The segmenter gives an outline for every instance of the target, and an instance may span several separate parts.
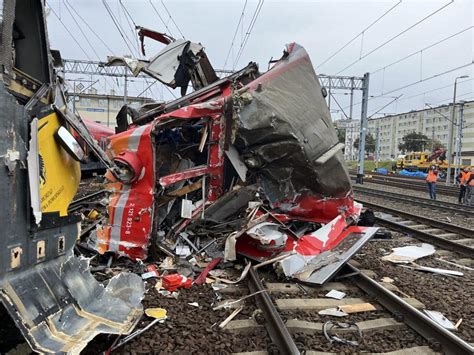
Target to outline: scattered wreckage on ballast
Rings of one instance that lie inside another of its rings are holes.
[[[266,73],[260,73],[256,64],[252,63],[230,76],[218,79],[200,45],[184,40],[174,41],[164,35],[139,27],[140,38],[151,37],[167,45],[148,62],[127,58],[109,58],[109,65],[124,64],[137,76],[141,71],[174,88],[184,75],[191,81],[195,91],[180,98],[134,115],[124,108],[117,118],[117,134],[110,137],[108,153],[111,159],[128,173],[129,181],[120,181],[109,173],[111,192],[108,222],[98,228],[88,243],[100,253],[112,252],[141,260],[148,258],[152,251],[162,251],[170,255],[186,246],[195,252],[215,238],[216,242],[212,249],[221,252],[225,260],[234,261],[239,254],[260,263],[275,258],[275,265],[285,276],[316,284],[324,283],[375,234],[375,228],[357,226],[362,206],[354,201],[349,176],[343,161],[341,150],[318,79],[306,50],[295,42],[287,46],[282,57]]]
[[[132,273],[121,273],[110,279],[105,287],[94,279],[87,259],[73,254],[77,242],[102,254],[110,253],[137,261],[158,261],[161,255],[180,257],[203,255],[213,260],[201,274],[222,262],[246,258],[256,263],[272,264],[285,277],[319,285],[330,279],[376,232],[376,228],[358,226],[362,206],[355,202],[337,138],[319,82],[305,48],[293,43],[287,46],[282,57],[264,74],[254,62],[227,77],[217,77],[201,45],[184,40],[176,41],[168,36],[139,27],[139,36],[161,41],[167,46],[148,62],[126,58],[110,58],[108,65],[128,65],[135,75],[142,72],[173,88],[180,87],[183,96],[173,101],[146,105],[138,111],[126,106],[118,113],[116,133],[108,137],[105,152],[91,136],[82,120],[68,109],[63,80],[59,75],[48,44],[43,4],[40,0],[3,0],[2,5],[2,79],[0,83],[1,127],[0,153],[6,166],[0,173],[0,197],[9,203],[3,215],[4,229],[0,242],[2,253],[0,275],[1,301],[34,351],[49,353],[79,353],[96,334],[103,333],[127,334],[134,328],[142,314],[141,300],[145,290],[142,277]],[[80,162],[87,159],[75,136],[107,167],[108,191],[107,220],[85,239],[80,240],[80,216],[68,209],[78,189],[80,178]],[[172,287],[182,282],[189,287],[192,281],[171,275],[163,280]],[[195,91],[185,94],[190,81]],[[193,281],[197,285],[203,282],[202,277]]]

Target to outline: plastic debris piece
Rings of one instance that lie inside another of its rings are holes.
[[[175,249],[176,256],[177,255],[183,257],[189,256],[191,253],[190,247],[186,245],[177,245]]]
[[[327,315],[331,316],[340,317],[348,316],[348,313],[341,311],[336,308],[327,308],[329,309],[325,309],[318,312],[318,314],[323,315]]]
[[[415,245],[396,248],[392,248],[392,253],[386,256],[382,257],[382,260],[387,261],[394,263],[409,263],[421,258],[434,254],[436,250],[433,246],[429,244],[424,243],[420,246],[415,246]]]
[[[151,317],[157,319],[165,319],[167,316],[167,312],[165,309],[161,308],[147,308],[149,309],[145,309],[145,314],[149,317]]]
[[[193,306],[198,308],[199,306],[198,302],[190,302],[192,303],[188,303],[188,305]]]
[[[424,309],[423,311],[433,320],[440,325],[445,328],[451,330],[456,330],[456,326],[440,312],[436,311],[428,310]]]
[[[337,299],[339,300],[345,297],[347,295],[343,292],[335,290],[330,290],[325,296],[329,298]]]
[[[97,210],[93,209],[87,214],[87,218],[94,220],[97,219],[97,218],[100,214]]]
[[[226,288],[229,286],[219,283],[212,283],[211,286],[215,292],[216,291],[218,291]]]
[[[389,277],[383,277],[381,280],[382,282],[387,283],[393,283],[394,281],[395,280]]]
[[[152,264],[147,267],[147,272],[146,272],[141,275],[144,280],[152,278],[156,278],[160,276],[160,275],[155,265]]]
[[[158,280],[155,285],[156,286],[154,286],[157,291],[161,290],[162,288],[162,280]]]
[[[358,303],[360,304],[356,304],[339,306],[338,309],[339,310],[348,314],[355,313],[370,311],[374,311],[377,309],[372,304],[368,303]]]
[[[158,292],[159,294],[168,298],[171,298],[178,299],[179,293],[177,292],[172,292],[165,290],[159,290]]]
[[[456,276],[461,276],[465,275],[462,272],[451,270],[436,268],[418,265],[414,263],[412,269],[416,270],[434,273],[443,275]]]
[[[163,282],[162,284],[165,289],[171,292],[175,291],[179,288],[190,288],[192,284],[192,280],[182,275],[176,273],[176,274],[167,275],[163,277]]]
[[[173,259],[173,257],[168,256],[163,260],[159,266],[160,269],[166,269],[164,270],[174,269],[175,267]]]

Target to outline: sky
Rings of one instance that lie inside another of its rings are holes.
[[[368,115],[372,117],[426,108],[426,103],[433,106],[451,103],[455,77],[469,75],[468,79],[458,79],[457,100],[474,100],[473,29],[474,4],[472,0],[364,0],[285,0],[203,0],[46,0],[51,10],[48,14],[48,28],[51,47],[60,50],[63,58],[105,61],[108,55],[127,55],[138,56],[136,37],[133,31],[134,24],[170,34],[176,38],[183,37],[203,45],[214,68],[239,69],[251,61],[259,63],[260,71],[266,71],[270,58],[280,58],[286,43],[296,42],[305,47],[318,74],[362,77],[366,72],[370,73],[369,96]],[[332,119],[341,119],[349,115],[349,92],[333,90],[331,104]],[[69,75],[70,79],[100,81],[94,85],[100,93],[114,88],[117,93],[124,92],[121,80]],[[179,95],[179,89],[172,91],[157,83],[141,95],[167,100]],[[129,95],[137,95],[143,92],[152,81],[133,79],[129,86]],[[146,41],[147,58],[161,50],[162,44]],[[360,90],[354,96],[354,119],[360,116]],[[120,35],[104,5],[109,7],[123,31]],[[260,4],[259,16],[254,16]],[[236,56],[242,47],[240,59]],[[255,24],[250,31],[252,18]]]

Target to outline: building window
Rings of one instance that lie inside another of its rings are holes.
[[[107,99],[99,99],[98,103],[99,107],[107,107]]]
[[[89,106],[91,105],[91,101],[90,98],[81,98],[80,101],[80,105],[83,106]]]

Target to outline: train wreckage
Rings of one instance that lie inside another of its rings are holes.
[[[363,208],[354,199],[349,178],[320,84],[308,55],[303,47],[295,43],[287,45],[281,58],[264,74],[254,62],[228,77],[217,77],[201,45],[185,40],[175,40],[163,34],[142,28],[138,29],[142,43],[146,37],[162,42],[166,47],[148,61],[111,57],[108,65],[127,65],[136,76],[140,71],[173,88],[180,87],[183,96],[173,101],[148,105],[137,111],[125,105],[118,114],[116,132],[107,138],[107,149],[102,149],[79,117],[68,108],[64,81],[58,74],[57,52],[49,50],[42,1],[17,0],[2,2],[2,79],[0,83],[1,116],[0,147],[5,166],[0,175],[0,198],[9,202],[3,215],[4,227],[0,241],[2,252],[0,275],[1,301],[34,351],[40,352],[79,353],[97,333],[127,334],[134,328],[143,312],[141,304],[145,288],[141,275],[125,272],[110,279],[105,287],[93,278],[87,259],[74,252],[76,243],[102,254],[109,253],[138,262],[158,262],[165,256],[190,260],[196,255],[213,260],[203,273],[225,261],[235,262],[240,258],[271,265],[284,277],[319,285],[330,279],[376,233],[376,228],[357,225]],[[87,146],[87,150],[107,167],[107,219],[85,239],[80,237],[81,217],[67,210],[79,187],[80,165],[86,158],[78,139]],[[195,91],[185,94],[190,82]]]

